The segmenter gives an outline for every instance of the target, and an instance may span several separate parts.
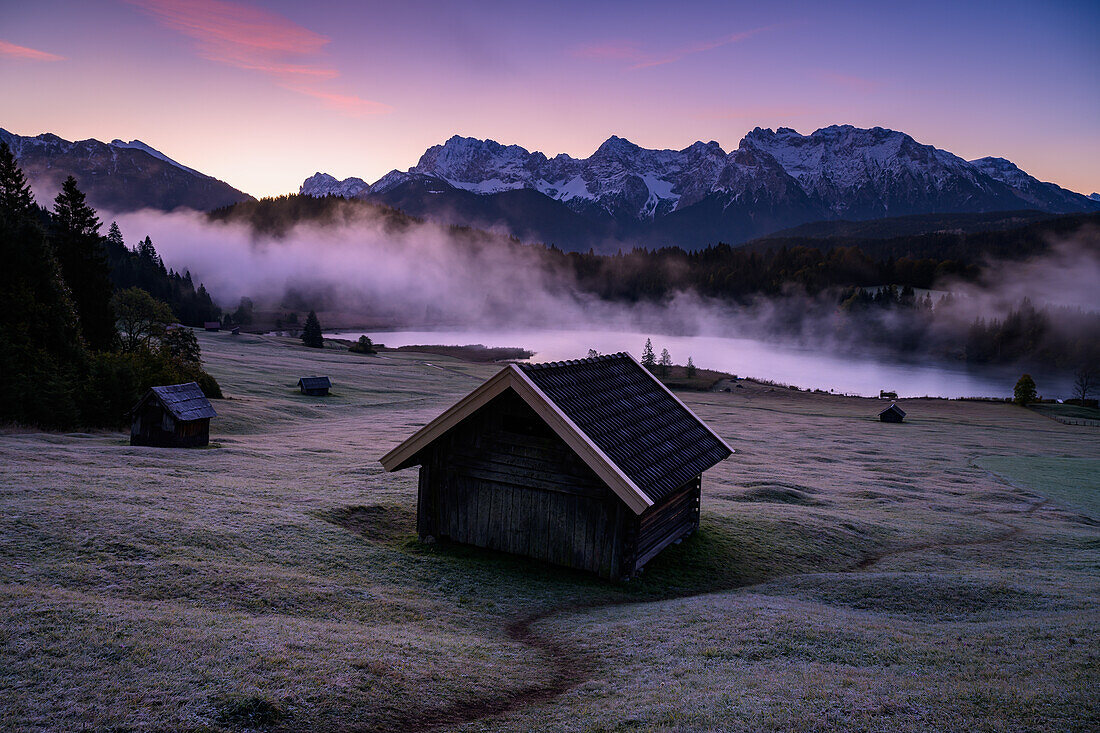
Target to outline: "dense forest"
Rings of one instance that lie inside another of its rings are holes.
[[[109,279],[116,290],[137,287],[149,293],[155,298],[168,304],[178,322],[190,326],[202,326],[204,322],[218,320],[222,312],[201,283],[196,289],[188,270],[181,273],[166,268],[156,250],[151,238],[147,236],[131,249],[126,246],[116,223],[112,223],[103,243],[109,271]]]
[[[217,382],[203,370],[197,340],[190,330],[172,326],[198,292],[186,289],[191,280],[165,270],[148,239],[146,252],[126,250],[116,226],[108,237],[100,236],[101,223],[72,176],[65,181],[50,210],[38,207],[23,173],[6,144],[0,143],[0,256],[5,265],[0,271],[0,395],[0,421],[60,429],[100,426],[117,427],[125,423],[128,410],[151,385],[197,381],[209,397],[221,397]],[[169,298],[158,301],[150,289]]]

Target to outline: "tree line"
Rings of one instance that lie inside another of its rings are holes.
[[[202,326],[205,322],[220,320],[221,310],[201,283],[196,287],[188,270],[179,273],[165,266],[149,235],[132,248],[126,246],[117,223],[112,222],[106,236],[102,242],[107,261],[110,282],[117,291],[132,287],[140,288],[159,300],[167,303],[177,321],[187,326]]]
[[[178,315],[169,304],[139,287],[115,288],[109,258],[111,249],[134,268],[117,277],[134,277],[144,284],[178,286],[173,292],[183,293],[185,279],[163,270],[149,242],[144,255],[139,251],[123,255],[116,249],[122,238],[115,226],[108,236],[116,238],[112,246],[100,232],[102,224],[73,177],[67,177],[50,210],[38,207],[25,176],[7,145],[0,142],[0,257],[4,263],[0,274],[0,421],[60,429],[123,425],[129,409],[151,385],[198,381],[208,396],[221,396],[217,382],[201,368],[201,355],[193,333],[170,327]]]

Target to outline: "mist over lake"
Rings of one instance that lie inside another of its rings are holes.
[[[690,355],[696,366],[800,387],[861,396],[877,396],[880,390],[896,391],[900,397],[1010,397],[1020,370],[1009,367],[972,368],[947,362],[904,362],[863,354],[843,354],[747,338],[708,336],[675,336],[619,330],[454,329],[450,330],[353,331],[325,334],[330,337],[353,340],[364,334],[387,346],[481,344],[490,347],[522,347],[535,352],[530,361],[541,362],[584,358],[590,348],[602,354],[626,351],[638,357],[647,338],[651,338],[656,353],[667,347],[674,362],[682,365]],[[1070,396],[1072,378],[1066,375],[1034,373],[1041,395],[1062,398]]]

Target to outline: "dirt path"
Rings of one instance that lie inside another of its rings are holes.
[[[593,655],[570,647],[564,642],[540,634],[531,627],[538,621],[562,613],[696,597],[750,588],[777,580],[773,578],[767,581],[726,588],[715,588],[702,593],[654,598],[644,600],[624,599],[556,607],[543,612],[519,617],[507,624],[505,631],[507,639],[524,644],[548,659],[553,670],[548,681],[490,698],[460,702],[435,711],[415,711],[409,717],[379,730],[423,733],[497,717],[533,704],[552,700],[584,682],[594,678],[598,670],[598,659]],[[988,521],[1006,527],[1005,531],[995,536],[976,540],[917,543],[883,551],[863,559],[843,573],[865,571],[887,558],[924,551],[949,548],[994,545],[1012,540],[1024,534],[1024,528],[998,519],[983,517]],[[1047,504],[1049,500],[1043,499],[1030,505],[1020,516],[1027,517]]]

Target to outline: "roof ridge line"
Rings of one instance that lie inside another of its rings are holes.
[[[630,353],[623,351],[607,354],[599,354],[594,357],[586,357],[578,359],[533,363],[520,363],[516,365],[525,371],[528,371],[584,364],[595,363],[617,359],[631,358]]]

